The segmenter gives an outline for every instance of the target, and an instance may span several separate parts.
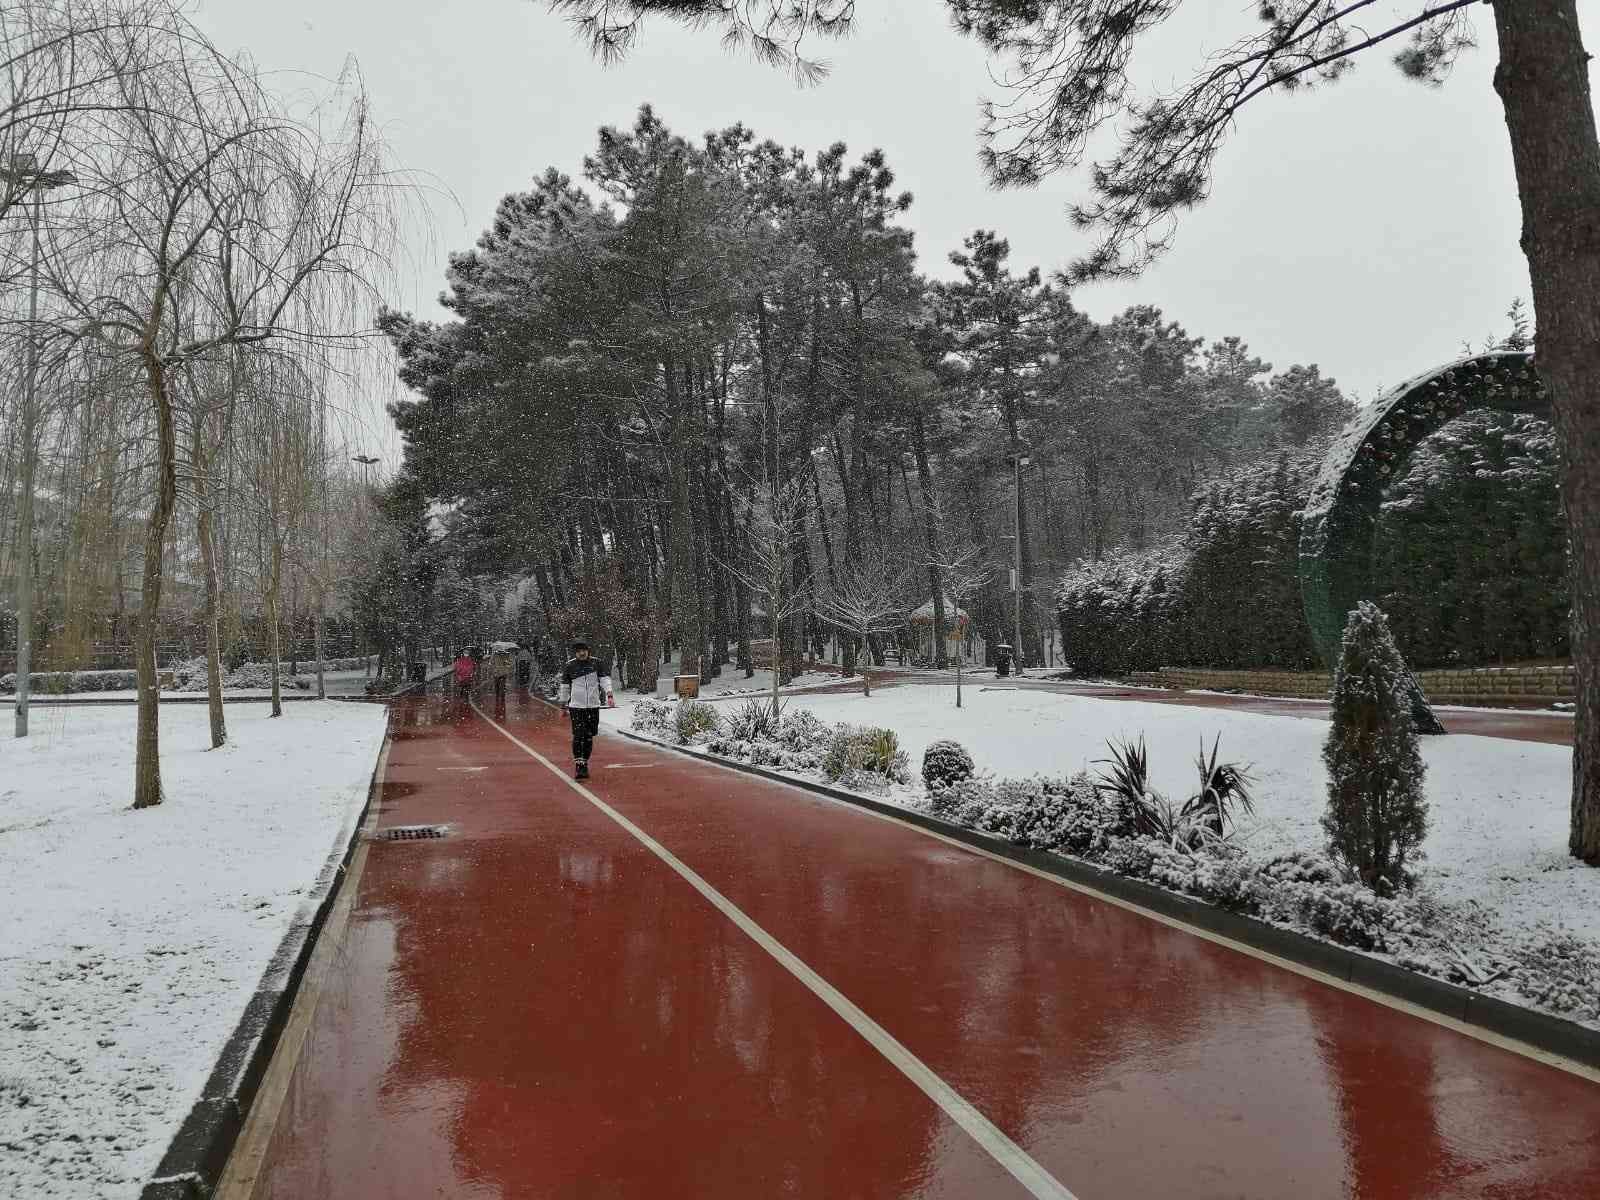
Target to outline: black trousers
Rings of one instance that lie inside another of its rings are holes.
[[[598,708],[569,708],[568,711],[572,726],[572,747],[575,760],[587,760],[590,756],[594,738],[598,730],[600,712]]]
[[[507,677],[503,675],[496,675],[494,678],[494,693],[496,705],[503,706],[505,702],[507,690]]]

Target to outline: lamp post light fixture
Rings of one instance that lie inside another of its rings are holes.
[[[377,457],[363,454],[352,457],[351,461],[361,465],[363,469],[363,482],[370,490],[370,468],[381,460]]]
[[[34,497],[37,448],[38,297],[41,250],[40,232],[43,192],[77,181],[70,171],[43,171],[33,155],[15,153],[0,170],[0,183],[32,196],[29,320],[21,419],[22,453],[19,506],[16,587],[17,634],[15,737],[28,736],[33,606]]]

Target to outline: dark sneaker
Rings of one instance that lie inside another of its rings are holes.
[[[575,778],[580,779],[584,779],[589,777],[588,765],[586,760],[576,760]]]

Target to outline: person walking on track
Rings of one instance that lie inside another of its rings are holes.
[[[506,645],[496,645],[488,659],[488,669],[493,682],[495,704],[497,708],[503,707],[505,703],[509,679],[513,670],[515,661],[512,651]]]
[[[572,728],[572,746],[575,763],[575,778],[588,778],[588,762],[599,723],[599,709],[603,706],[615,706],[608,666],[592,658],[588,643],[580,639],[572,644],[573,657],[562,668],[559,697],[561,705],[566,709]]]
[[[534,661],[530,649],[524,644],[518,644],[516,652],[516,678],[518,688],[523,691],[529,690],[532,684],[532,680]]]
[[[460,700],[469,700],[477,670],[477,664],[468,649],[463,649],[453,663],[453,677]]]

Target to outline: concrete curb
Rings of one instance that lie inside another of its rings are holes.
[[[805,790],[877,813],[1069,882],[1084,889],[1225,938],[1501,1037],[1600,1070],[1600,1030],[1504,1001],[1420,973],[1141,881],[1117,875],[1073,858],[1019,846],[941,818],[814,781],[799,779],[759,766],[734,761],[616,727],[610,728],[624,737],[726,768]]]
[[[140,1193],[140,1200],[203,1200],[211,1196],[223,1172],[278,1043],[319,934],[344,882],[347,867],[360,842],[364,825],[379,796],[389,748],[387,731],[369,783],[367,798],[346,829],[342,829],[306,900],[279,944],[231,1036],[227,1039],[199,1098],[173,1138],[154,1175]]]

